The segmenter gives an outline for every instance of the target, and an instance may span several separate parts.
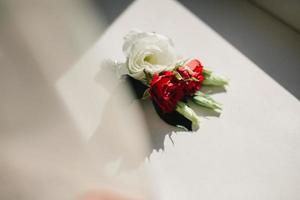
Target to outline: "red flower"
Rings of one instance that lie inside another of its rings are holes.
[[[156,74],[154,74],[152,80],[150,84],[150,88],[149,92],[153,101],[157,104],[160,109],[165,113],[171,112],[176,108],[177,102],[183,98],[185,94],[184,93],[184,86],[181,81],[180,81],[175,77],[173,72],[171,71],[166,71],[161,74],[162,75]]]
[[[178,101],[182,100],[184,96],[192,96],[202,87],[202,83],[204,79],[203,72],[203,67],[199,60],[194,59],[190,61],[183,66],[179,67],[176,72],[172,71],[166,71],[159,74],[154,74],[150,83],[150,87],[149,92],[152,99],[164,113],[172,112],[176,107]],[[176,73],[180,74],[181,78],[177,77]]]
[[[191,96],[195,94],[195,92],[196,92],[201,89],[203,80],[204,80],[203,71],[203,67],[199,60],[195,59],[190,61],[183,66],[179,67],[177,70],[185,81],[185,94]]]

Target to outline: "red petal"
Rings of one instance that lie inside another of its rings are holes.
[[[186,64],[184,64],[190,68],[190,69],[194,71],[196,67],[202,67],[202,66],[199,60],[195,59],[194,59],[190,61]]]
[[[165,71],[164,70],[163,75],[168,76],[172,76],[173,74],[173,72],[171,71]]]
[[[151,83],[150,81],[150,86],[152,86],[157,83],[160,79],[160,78],[159,74],[155,73],[152,78]]]

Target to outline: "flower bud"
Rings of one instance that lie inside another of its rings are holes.
[[[218,111],[222,110],[221,105],[221,104],[217,102],[211,97],[210,96],[199,91],[195,93],[195,96],[193,96],[193,102],[194,102],[199,105],[204,107],[212,109]]]
[[[203,85],[212,86],[223,86],[228,84],[229,80],[228,78],[224,77],[213,72],[209,72],[211,73],[204,73],[204,81],[202,83]]]
[[[198,126],[198,125],[200,121],[200,119],[194,111],[195,110],[192,110],[189,106],[184,103],[179,101],[177,104],[176,109],[177,112],[183,115],[183,116],[191,121],[193,126]]]

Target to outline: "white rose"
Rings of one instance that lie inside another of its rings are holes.
[[[171,40],[165,36],[156,33],[148,32],[143,32],[134,30],[128,33],[124,38],[125,41],[123,47],[123,51],[127,58],[127,68],[129,72],[129,75],[136,79],[140,80],[144,80],[144,70],[147,72],[152,74],[160,72],[170,68],[174,67],[176,60],[175,51]]]

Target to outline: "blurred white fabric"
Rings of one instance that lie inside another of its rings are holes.
[[[99,115],[93,116],[97,123],[92,138],[86,136],[92,134],[83,130],[67,104],[61,93],[56,86],[58,80],[63,77],[76,61],[92,42],[96,36],[102,32],[101,23],[95,18],[92,6],[82,1],[37,1],[33,0],[23,1],[14,1],[1,1],[1,28],[0,40],[1,44],[0,75],[0,91],[1,95],[0,114],[0,199],[12,200],[16,199],[29,200],[58,200],[77,199],[91,191],[110,189],[127,193],[134,196],[141,195],[145,198],[150,198],[151,193],[147,170],[141,165],[149,151],[146,129],[137,104],[131,104],[132,96],[126,85],[122,82],[118,88],[112,87],[108,91],[106,86],[116,86],[119,80],[111,73],[104,71],[98,65],[90,81],[95,83],[99,102],[93,102],[104,109],[94,110]],[[88,85],[76,86],[85,78],[83,74],[73,81],[71,90]],[[76,105],[83,109],[88,108],[91,98]],[[99,72],[105,73],[106,79],[97,82],[96,77]],[[87,86],[84,90],[91,89]],[[86,120],[91,116],[86,115]]]

